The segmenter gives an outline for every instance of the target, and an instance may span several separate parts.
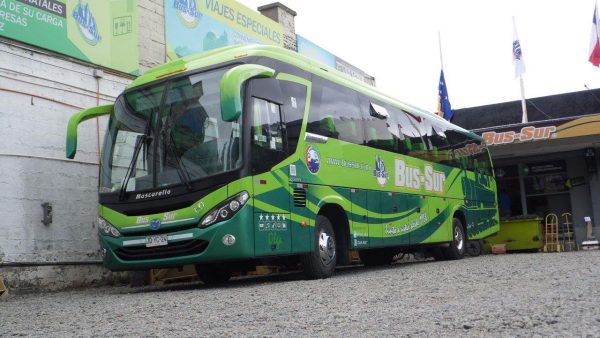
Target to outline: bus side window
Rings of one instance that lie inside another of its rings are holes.
[[[301,84],[288,81],[279,81],[283,96],[283,110],[288,142],[288,151],[290,154],[295,152],[300,135],[304,115],[306,98],[307,96],[307,87]]]
[[[313,133],[357,144],[363,144],[364,140],[363,119],[360,108],[357,93],[352,90],[315,76],[313,82],[310,111],[307,131]]]
[[[365,133],[366,145],[370,147],[398,153],[406,153],[404,143],[405,136],[400,131],[396,114],[383,104],[367,97],[361,97],[362,101],[363,114],[366,134]]]
[[[410,113],[406,112],[402,110],[398,110],[397,114],[402,133],[406,136],[406,140],[407,154],[409,156],[427,160],[428,156],[426,146],[419,130],[418,125],[421,121],[421,118]]]
[[[487,147],[483,141],[477,142],[479,151],[476,155],[474,155],[475,168],[478,173],[487,175],[488,176],[493,176],[492,171],[492,166],[490,158]]]
[[[424,118],[424,121],[427,126],[427,138],[429,143],[431,156],[430,157],[431,161],[451,166],[455,166],[453,159],[453,150],[446,134],[447,130],[446,126],[434,118]]]
[[[445,133],[451,149],[448,165],[459,168],[469,169],[471,160],[469,153],[472,146],[472,140],[465,135],[461,132],[454,130],[449,129]]]

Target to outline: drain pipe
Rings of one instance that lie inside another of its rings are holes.
[[[93,75],[96,80],[96,106],[100,106],[100,79],[104,77],[104,73],[103,70],[99,69],[94,69],[93,71]],[[97,146],[97,154],[98,164],[100,164],[100,135],[99,116],[94,119],[96,120]]]

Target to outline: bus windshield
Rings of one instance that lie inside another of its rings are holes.
[[[241,167],[240,121],[226,122],[221,119],[220,98],[220,81],[226,69],[191,75],[154,86],[128,92],[117,99],[105,139],[102,157],[100,188],[100,193],[137,191],[175,185],[186,185],[190,187],[191,182]]]

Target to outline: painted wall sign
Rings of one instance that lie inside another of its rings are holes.
[[[487,145],[497,145],[517,143],[521,142],[578,137],[600,134],[600,115],[594,115],[574,119],[559,125],[533,126],[528,126],[524,127],[519,130],[497,131],[491,131],[483,132],[481,135]],[[540,120],[539,125],[545,122]]]
[[[333,68],[336,68],[336,56],[328,51],[307,39],[297,34],[297,49],[298,53],[305,55],[326,65]]]
[[[532,126],[522,127],[519,133],[513,131],[497,132],[492,131],[483,133],[482,137],[487,145],[496,145],[513,143],[518,142],[536,141],[548,139],[553,137],[553,133],[557,130],[556,126],[549,126],[536,128]]]
[[[296,33],[297,49],[298,53],[305,55],[328,66],[375,87],[375,82],[374,78],[355,66],[345,61],[316,44],[305,38],[297,34]]]
[[[43,48],[85,61],[135,75],[139,75],[138,27],[137,22],[137,0],[4,0],[0,0],[0,36],[19,41]]]
[[[283,29],[281,25],[253,10],[233,0],[164,0],[164,7],[166,44],[168,60],[231,45],[248,43],[257,44],[271,44],[283,47]]]

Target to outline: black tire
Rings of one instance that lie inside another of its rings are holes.
[[[446,259],[453,260],[461,259],[464,255],[466,250],[466,244],[467,242],[466,237],[462,223],[456,216],[453,220],[452,240],[448,248],[444,248],[442,251]]]
[[[469,256],[475,257],[481,255],[481,254],[483,250],[483,245],[481,241],[482,240],[475,240],[471,241],[467,241],[467,245],[466,252]]]
[[[333,274],[337,262],[335,234],[333,230],[333,226],[328,218],[322,215],[318,215],[316,220],[315,231],[315,246],[311,252],[301,256],[301,267],[307,279],[321,279],[329,277]]]
[[[359,251],[359,256],[362,262],[366,266],[375,266],[388,265],[392,263],[395,254],[391,251],[386,249],[373,249],[369,250],[363,250]]]
[[[231,278],[232,272],[222,266],[214,264],[201,265],[199,264],[195,266],[196,272],[201,281],[206,285],[217,285],[225,283]]]

